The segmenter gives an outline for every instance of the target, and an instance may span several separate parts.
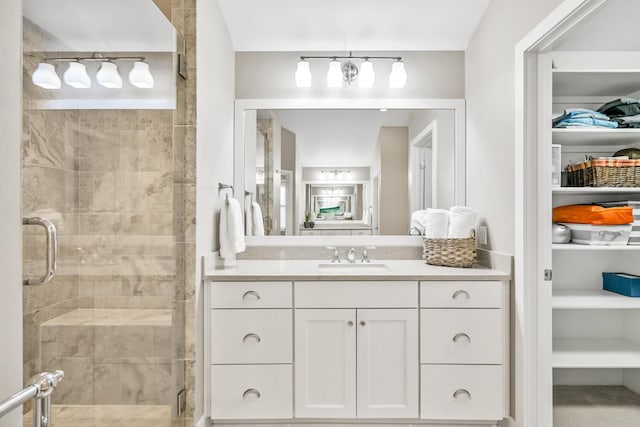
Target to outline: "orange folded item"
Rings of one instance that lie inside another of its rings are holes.
[[[604,225],[616,225],[629,224],[634,222],[633,214],[633,210],[630,206],[612,207],[607,208],[597,205],[566,205],[553,208],[553,222],[576,223],[581,224]]]

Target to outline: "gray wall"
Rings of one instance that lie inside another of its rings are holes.
[[[204,369],[203,364],[203,294],[200,279],[200,256],[218,249],[218,232],[219,210],[225,194],[219,196],[217,186],[218,181],[229,184],[233,184],[234,68],[234,51],[217,2],[213,1],[197,1],[196,6],[196,24],[198,31],[196,45],[197,55],[195,59],[199,76],[208,76],[198,80],[197,91],[197,119],[198,123],[197,138],[197,167],[196,178],[197,184],[196,228],[195,253],[197,257],[195,275],[191,278],[195,286],[196,313],[190,313],[187,318],[187,343],[193,340],[191,334],[197,333],[194,344],[198,347],[195,374],[196,407],[194,416],[197,421],[202,415]]]
[[[488,248],[513,254],[515,245],[515,227],[514,146],[515,128],[514,121],[515,91],[515,45],[561,2],[560,0],[540,0],[535,2],[523,0],[492,0],[470,42],[466,52],[466,78],[467,123],[467,204],[479,210],[488,224]]]
[[[380,206],[379,231],[381,235],[400,235],[407,234],[409,229],[409,207],[408,184],[408,127],[381,127],[378,139],[380,146]]]
[[[0,81],[0,127],[3,141],[0,145],[0,180],[2,187],[0,194],[0,236],[0,275],[4,283],[0,305],[2,320],[0,327],[0,341],[2,345],[0,349],[0,398],[4,399],[22,388],[22,312],[20,198],[20,154],[21,128],[21,80],[22,76],[21,61],[21,33],[22,7],[21,0],[3,3],[0,18],[0,49],[3,53],[4,63],[3,77]],[[0,427],[13,427],[21,425],[21,412],[19,409],[0,419]]]
[[[387,84],[391,61],[375,61],[376,80],[373,89],[362,89],[356,84],[349,87],[337,88],[327,88],[326,79],[328,60],[310,60],[310,66],[313,78],[311,88],[296,88],[294,75],[300,55],[309,55],[309,52],[236,52],[236,98],[240,99],[315,98],[463,98],[465,93],[464,84],[464,51],[398,52],[366,52],[370,55],[393,56],[403,56],[408,76],[406,87],[402,89],[390,89]],[[337,52],[314,52],[313,55],[321,56],[335,54]]]

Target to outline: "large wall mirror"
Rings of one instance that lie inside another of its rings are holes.
[[[465,203],[464,175],[465,153],[464,128],[464,102],[460,100],[415,100],[378,103],[371,101],[332,101],[238,100],[236,104],[234,187],[245,213],[246,235],[289,236],[339,235],[410,235],[410,218],[413,211],[434,207],[444,209]]]

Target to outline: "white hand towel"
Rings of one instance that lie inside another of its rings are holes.
[[[424,237],[431,238],[447,238],[449,223],[449,211],[441,209],[427,209],[425,217],[426,219]]]
[[[252,202],[249,202],[249,205],[245,204],[245,236],[249,236],[253,235],[253,223],[252,206]]]
[[[455,206],[450,209],[448,237],[451,238],[468,238],[473,236],[473,234],[479,214],[479,212],[472,208],[461,206]]]
[[[260,205],[256,202],[252,202],[252,208],[253,234],[255,236],[264,236],[264,227],[263,216],[262,211]]]
[[[220,222],[220,256],[226,259],[235,258],[235,254],[245,250],[245,244],[242,215],[239,202],[235,199],[229,198],[228,203],[224,202],[221,209]]]
[[[414,235],[424,235],[424,230],[426,225],[427,219],[427,210],[419,210],[413,212],[411,216],[410,227],[409,234]]]

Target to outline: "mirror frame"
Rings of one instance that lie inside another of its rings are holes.
[[[263,99],[235,99],[234,129],[234,187],[236,195],[243,196],[245,189],[244,177],[245,157],[245,129],[244,122],[246,110],[327,109],[357,109],[361,110],[370,109],[416,109],[453,110],[455,123],[454,136],[454,204],[464,206],[466,203],[466,107],[464,99],[417,98],[395,99],[333,99],[315,98],[293,99]],[[269,239],[281,239],[285,242],[302,236],[268,236]],[[248,245],[257,236],[245,236]],[[351,236],[355,237],[380,237],[378,236]]]

